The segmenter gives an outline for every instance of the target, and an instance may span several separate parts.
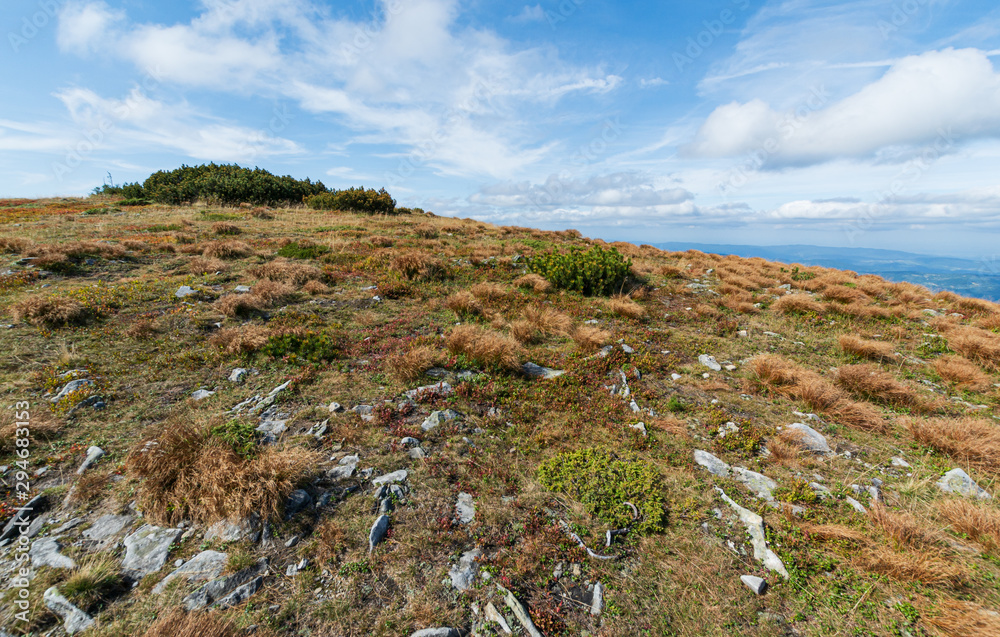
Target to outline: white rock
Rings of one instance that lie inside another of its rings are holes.
[[[699,363],[713,371],[721,371],[722,369],[721,365],[719,364],[713,356],[703,354],[698,356]]]
[[[959,468],[955,468],[945,474],[936,484],[943,491],[950,493],[954,493],[968,497],[976,497],[982,499],[991,499],[992,497],[989,493],[977,485],[965,471]]]
[[[787,427],[788,431],[796,432],[792,439],[796,442],[803,448],[817,454],[828,454],[832,452],[825,437],[820,433],[811,427],[803,423],[794,423]]]
[[[473,521],[476,510],[472,495],[463,492],[458,494],[456,506],[456,515],[460,523],[467,524]]]
[[[767,590],[767,582],[762,578],[750,575],[741,575],[740,579],[749,589],[757,595],[761,595]]]
[[[235,368],[231,373],[228,378],[229,381],[235,383],[241,383],[247,375],[248,370],[244,368]]]
[[[47,608],[64,619],[64,630],[69,635],[73,635],[90,627],[93,623],[93,619],[86,613],[74,605],[61,595],[55,585],[44,591],[43,600]]]
[[[741,521],[745,526],[750,537],[755,559],[762,562],[765,567],[782,575],[786,579],[790,578],[788,573],[779,557],[767,546],[763,523],[763,519],[758,515],[742,507],[730,498],[720,488],[714,487],[728,505],[736,511]]]
[[[199,389],[192,393],[191,398],[196,401],[198,401],[209,398],[215,394],[215,392],[203,389]]]
[[[377,487],[383,484],[388,484],[398,482],[402,482],[406,480],[408,475],[408,470],[402,469],[376,477],[372,481],[372,485]]]
[[[126,553],[121,567],[136,580],[160,570],[165,564],[171,548],[184,531],[178,528],[164,528],[146,524],[141,527],[135,532],[124,539]]]
[[[83,473],[101,459],[106,454],[100,447],[94,446],[88,447],[88,449],[86,458],[76,472],[78,475]]]
[[[207,550],[200,553],[181,565],[159,582],[151,591],[155,594],[161,594],[171,582],[179,578],[183,578],[190,582],[213,580],[220,575],[227,565],[228,557],[226,553]]]

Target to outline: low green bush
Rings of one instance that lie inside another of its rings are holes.
[[[260,436],[256,430],[256,423],[234,419],[223,424],[214,426],[210,430],[211,436],[230,446],[236,453],[244,457],[251,456],[255,452]]]
[[[638,459],[620,458],[606,450],[593,448],[561,453],[543,463],[538,470],[539,481],[548,489],[566,494],[582,503],[588,512],[613,528],[622,528],[633,523],[633,511],[624,503],[629,502],[638,508],[640,519],[632,525],[635,531],[646,533],[659,531],[666,525],[667,519],[664,491],[660,475],[655,466]]]
[[[624,258],[614,247],[606,250],[596,245],[586,252],[575,248],[566,253],[549,253],[531,258],[528,263],[529,270],[542,276],[557,288],[578,292],[586,296],[601,295],[610,295],[621,291],[630,272],[631,260]]]
[[[278,251],[278,256],[287,258],[306,259],[315,259],[324,254],[331,252],[328,246],[308,241],[301,242],[291,242],[281,247]]]
[[[337,358],[340,352],[340,344],[337,338],[328,332],[308,330],[303,332],[290,332],[271,337],[261,350],[263,354],[276,358],[281,358],[292,364],[322,363]]]
[[[320,210],[339,210],[350,211],[368,214],[397,214],[401,211],[396,209],[396,202],[384,188],[379,190],[352,187],[346,190],[322,193],[313,196],[306,199],[306,205],[313,209]]]

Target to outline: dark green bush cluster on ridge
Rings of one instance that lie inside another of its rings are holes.
[[[577,248],[572,249],[566,253],[549,253],[531,258],[528,264],[531,271],[542,276],[558,288],[575,291],[588,296],[597,295],[608,295],[620,292],[630,272],[631,260],[624,258],[614,247],[606,250],[596,244],[585,252]]]
[[[379,190],[352,187],[346,190],[322,193],[309,197],[305,203],[311,208],[319,210],[340,210],[351,211],[369,214],[391,214],[396,213],[396,202],[384,188]]]

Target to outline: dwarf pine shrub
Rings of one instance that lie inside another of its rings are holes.
[[[577,292],[587,296],[600,295],[606,296],[619,292],[624,285],[632,264],[614,248],[606,250],[596,245],[585,252],[575,247],[566,253],[549,253],[531,258],[528,263],[530,271],[540,275],[558,288]]]
[[[306,205],[313,209],[320,210],[341,210],[369,214],[395,214],[399,212],[396,208],[396,202],[384,188],[378,190],[352,187],[344,190],[317,194],[306,199]]]

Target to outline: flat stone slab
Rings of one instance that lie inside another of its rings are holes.
[[[169,574],[151,590],[155,594],[162,593],[170,583],[177,579],[182,578],[190,582],[205,581],[217,578],[225,568],[228,560],[228,554],[216,551],[207,550],[196,555]]]
[[[974,497],[982,499],[992,499],[991,495],[976,484],[968,474],[960,468],[954,468],[943,475],[941,479],[935,483],[943,492],[958,494],[967,497]]]
[[[546,379],[551,379],[556,378],[565,374],[565,370],[558,370],[538,365],[532,362],[528,362],[522,365],[522,372],[527,376],[531,378]]]
[[[422,386],[405,392],[405,395],[410,399],[415,400],[423,394],[436,394],[442,396],[446,396],[452,393],[453,389],[452,385],[445,381],[430,385]]]
[[[716,360],[713,356],[709,355],[701,354],[698,358],[700,364],[707,368],[717,372],[722,370],[721,366]]]
[[[720,488],[714,487],[722,498],[737,514],[740,520],[744,525],[750,538],[755,558],[770,570],[777,572],[787,579],[789,575],[780,558],[767,546],[762,517],[741,506],[730,498]]]
[[[460,591],[465,591],[472,587],[478,568],[476,562],[478,558],[482,555],[482,551],[477,548],[464,553],[460,559],[458,564],[450,569],[449,574],[453,587]]]
[[[214,579],[205,584],[183,599],[182,604],[189,612],[203,608],[216,602],[220,602],[241,587],[259,578],[267,571],[268,563],[267,558],[263,558],[255,564],[233,574]],[[253,589],[253,593],[258,589],[250,587],[241,591],[241,595],[246,593]],[[232,597],[228,602],[233,602]]]
[[[171,547],[183,533],[183,529],[173,528],[164,528],[146,524],[141,527],[135,532],[124,539],[126,554],[121,567],[135,579],[139,579],[160,570],[165,564]]]
[[[456,516],[461,524],[468,524],[474,520],[476,510],[472,495],[464,492],[458,494],[456,505]]]
[[[425,419],[421,425],[423,431],[430,431],[441,425],[462,418],[461,413],[451,409],[440,411],[434,411]]]
[[[90,627],[93,623],[92,617],[74,605],[59,592],[57,586],[47,588],[43,595],[44,604],[50,610],[64,619],[64,628],[68,635],[73,635]]]
[[[727,478],[730,474],[730,466],[726,463],[709,452],[701,450],[694,450],[694,458],[695,462],[709,471],[713,475]]]
[[[454,628],[428,628],[419,630],[412,633],[410,637],[463,637],[464,633],[458,629]]]
[[[32,567],[36,568],[42,566],[46,566],[52,568],[66,568],[71,569],[76,568],[77,564],[73,559],[59,552],[61,546],[55,537],[44,537],[33,542],[29,551]]]
[[[409,472],[405,469],[401,469],[396,471],[376,477],[372,481],[372,485],[377,487],[378,486],[382,486],[380,485],[406,481]]]
[[[826,439],[823,435],[811,427],[803,423],[793,423],[786,428],[787,431],[794,432],[791,439],[804,449],[819,454],[828,454],[832,452]]]
[[[743,584],[754,593],[757,595],[762,595],[767,589],[767,581],[757,576],[747,575],[741,575],[740,578]]]
[[[103,541],[116,535],[122,531],[134,518],[129,515],[118,515],[107,514],[97,518],[89,528],[83,531],[82,536],[86,539],[96,541]]]
[[[216,392],[203,389],[198,389],[192,393],[191,398],[196,401],[204,400],[214,395]]]
[[[204,537],[206,541],[217,539],[224,542],[240,541],[246,539],[255,542],[259,539],[261,531],[260,518],[254,514],[244,519],[235,521],[227,520],[222,520],[211,525],[206,531]]]

